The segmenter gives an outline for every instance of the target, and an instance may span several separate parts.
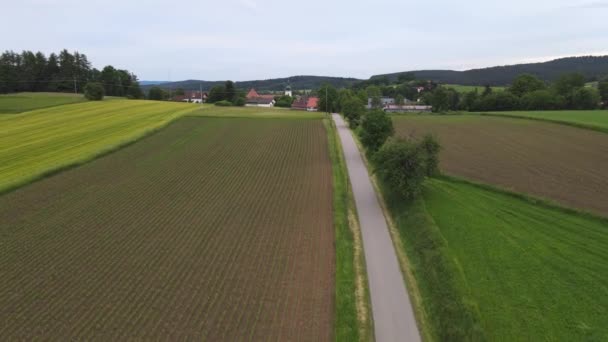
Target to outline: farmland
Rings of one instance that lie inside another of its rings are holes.
[[[447,174],[497,186],[515,191],[549,199],[563,205],[608,216],[608,180],[605,176],[608,172],[608,134],[556,124],[529,120],[468,115],[439,116],[428,115],[426,116],[399,116],[394,118],[395,127],[398,134],[402,136],[417,135],[432,131],[439,139],[443,146],[440,156],[442,170]]]
[[[18,113],[49,107],[67,104],[83,102],[86,100],[82,94],[52,93],[15,93],[17,94],[4,95],[0,95],[0,114],[11,114]]]
[[[308,119],[318,119],[323,118],[324,113],[318,112],[311,112],[294,110],[275,107],[274,108],[254,107],[223,107],[212,105],[205,105],[203,106],[197,106],[196,110],[188,114],[190,116],[224,117],[238,117],[261,118],[285,118]]]
[[[60,106],[26,112],[21,114],[0,116],[0,161],[0,193],[17,187],[48,174],[70,166],[86,162],[99,155],[115,149],[163,126],[195,108],[192,104],[129,100],[112,100],[114,101],[90,102]]]
[[[596,110],[592,111],[588,110],[578,111],[571,110],[567,111],[523,111],[501,112],[495,112],[483,113],[481,114],[512,117],[525,118],[566,124],[583,128],[588,128],[600,131],[608,132],[608,110]]]
[[[229,340],[294,340],[330,340],[333,329],[335,252],[332,207],[332,171],[325,128],[320,120],[289,120],[185,117],[136,143],[88,163],[20,188],[0,197],[0,335],[8,339],[122,339],[163,337],[167,339]]]
[[[532,202],[526,198],[447,178],[427,180],[422,198],[410,204],[389,198],[389,206],[393,214],[406,251],[413,263],[413,270],[422,291],[425,310],[438,340],[531,340],[605,340],[608,336],[608,286],[608,221],[574,213],[547,205]]]

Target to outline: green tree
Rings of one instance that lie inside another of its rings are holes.
[[[185,94],[185,92],[183,88],[177,88],[174,93],[177,96],[184,96]]]
[[[153,86],[155,87],[150,88],[148,95],[148,99],[152,100],[156,100],[158,101],[163,100],[164,94],[163,90],[159,87],[157,86]]]
[[[506,91],[500,91],[488,95],[480,99],[477,103],[475,110],[484,111],[504,111],[515,110],[519,108],[519,98],[511,93]]]
[[[512,84],[509,88],[509,91],[515,95],[521,97],[528,93],[539,90],[545,89],[546,87],[545,83],[541,80],[535,76],[530,74],[522,74],[515,78]]]
[[[459,109],[463,110],[472,111],[474,110],[476,105],[479,98],[479,94],[477,88],[473,91],[467,92],[463,97],[462,95],[461,100],[459,105]]]
[[[293,102],[293,98],[292,97],[287,95],[282,95],[284,96],[280,96],[276,101],[276,102],[275,106],[280,107],[286,108],[290,108]]]
[[[379,177],[385,181],[390,189],[401,197],[407,199],[414,199],[422,190],[422,184],[426,176],[425,158],[424,151],[412,141],[401,139],[391,139],[378,150],[373,156],[374,168]]]
[[[606,81],[599,82],[598,87],[599,94],[601,99],[604,103],[604,106],[608,106],[608,80]]]
[[[234,102],[235,99],[237,95],[237,91],[233,81],[229,80],[225,82],[224,89],[224,93],[223,99],[228,100],[226,101]]]
[[[568,73],[570,74],[565,74],[558,78],[553,84],[553,90],[559,95],[566,97],[570,97],[576,89],[581,88],[585,86],[585,79],[582,74],[574,73]]]
[[[359,126],[361,118],[365,112],[365,108],[363,103],[360,99],[356,97],[352,97],[344,102],[342,106],[342,113],[349,123],[351,128],[355,128]]]
[[[142,99],[144,96],[143,92],[140,87],[139,82],[134,82],[128,89],[127,97],[130,99]]]
[[[424,153],[425,171],[427,176],[432,177],[437,175],[440,173],[439,168],[439,153],[441,149],[440,143],[434,136],[430,134],[425,134],[418,145],[419,147]]]
[[[489,85],[485,85],[484,90],[481,96],[484,97],[485,97],[493,93],[493,90],[491,86]]]
[[[414,81],[416,78],[415,79],[415,74],[410,72],[405,72],[407,73],[402,73],[398,75],[397,81],[401,84],[406,83],[410,81]]]
[[[404,95],[398,94],[395,97],[395,104],[401,106],[405,104],[405,100],[403,96]]]
[[[367,87],[366,91],[367,91],[368,98],[372,99],[371,100],[371,107],[375,109],[381,108],[382,104],[381,98],[382,94],[381,88],[377,86],[373,85],[368,87]]]
[[[338,103],[338,93],[336,89],[331,85],[325,82],[317,91],[319,99],[318,106],[319,111],[329,111],[331,114],[337,110]]]
[[[208,101],[206,102],[211,103],[213,103],[225,100],[225,96],[226,92],[225,91],[225,87],[221,85],[217,85],[217,86],[212,87],[209,93]]]
[[[366,148],[369,154],[374,154],[394,132],[393,124],[391,119],[383,110],[372,110],[362,117],[360,135],[361,141]]]
[[[90,82],[85,85],[84,90],[84,95],[88,100],[95,101],[99,101],[103,100],[105,92],[104,88],[101,84],[94,82]]]
[[[600,96],[597,90],[592,88],[586,88],[582,87],[577,89],[572,93],[571,104],[573,109],[589,110],[593,109],[597,109],[600,102]]]
[[[528,110],[553,110],[563,108],[565,105],[565,99],[561,96],[555,93],[548,90],[538,90],[527,93],[521,99],[521,108]]]
[[[362,89],[358,91],[357,90],[356,96],[361,102],[362,103],[366,105],[368,101],[368,96],[366,91]]]

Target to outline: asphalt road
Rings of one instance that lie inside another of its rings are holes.
[[[362,233],[363,244],[366,261],[376,342],[391,341],[421,341],[420,336],[409,297],[407,293],[392,241],[384,215],[369,177],[368,171],[347,125],[339,114],[332,114],[334,119],[342,145],[350,178]]]

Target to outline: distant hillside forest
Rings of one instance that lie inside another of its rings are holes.
[[[338,88],[346,88],[351,86],[360,80],[353,78],[329,77],[321,76],[296,76],[292,77],[262,80],[258,80],[235,82],[235,86],[239,89],[246,90],[254,88],[259,91],[283,91],[288,84],[294,89],[303,90],[317,89],[326,83]],[[213,81],[188,80],[176,82],[163,83],[156,86],[165,89],[175,89],[180,88],[186,90],[199,90],[202,86],[202,89],[207,91],[216,86],[220,86],[224,85],[225,81]],[[146,91],[155,85],[145,85],[141,87]]]
[[[92,67],[86,55],[78,52],[71,53],[64,49],[57,54],[51,53],[48,57],[41,52],[24,51],[18,54],[12,51],[6,51],[0,55],[0,93],[27,92],[76,92],[81,93],[87,83],[92,82],[100,83],[105,88],[105,95],[135,98],[143,98],[143,93],[139,86],[136,75],[126,70],[117,69],[110,65],[104,67],[101,71]]]
[[[590,56],[584,57],[573,57],[558,59],[542,63],[536,63],[501,66],[463,71],[441,70],[424,70],[404,72],[372,76],[371,79],[386,78],[393,83],[402,74],[412,74],[416,79],[427,80],[431,80],[438,83],[447,84],[472,85],[506,86],[511,84],[516,77],[522,74],[528,74],[533,75],[546,82],[552,82],[558,79],[562,74],[575,72],[584,76],[587,81],[594,81],[603,77],[608,76],[608,56],[602,56],[598,57]]]

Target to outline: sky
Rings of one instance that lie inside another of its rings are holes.
[[[98,69],[109,64],[133,72],[142,80],[179,80],[190,79],[239,81],[305,75],[316,75],[367,78],[376,74],[423,69],[444,69],[463,70],[482,67],[549,60],[557,57],[608,54],[608,0],[460,0],[377,0],[373,1],[335,0],[282,1],[274,0],[182,0],[177,2],[150,0],[142,1],[124,0],[85,1],[81,0],[0,0],[2,10],[0,22],[0,50],[57,52],[64,48],[85,53]]]

